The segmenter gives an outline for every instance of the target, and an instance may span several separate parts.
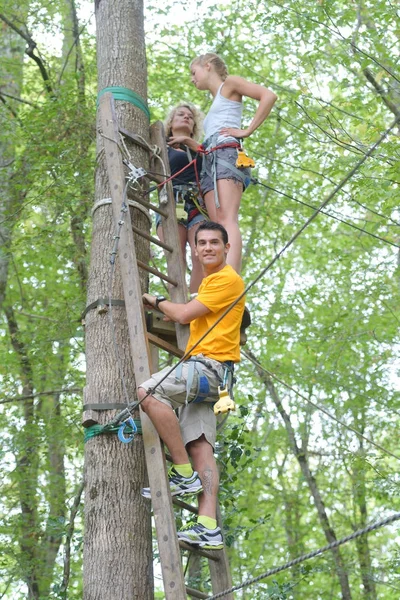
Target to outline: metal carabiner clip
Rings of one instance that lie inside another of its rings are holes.
[[[137,433],[137,427],[132,417],[129,417],[128,419],[121,424],[118,430],[118,436],[119,440],[123,443],[130,443],[134,438],[135,433]],[[129,425],[130,426],[132,430],[132,434],[127,436],[125,436],[124,432],[125,428]]]

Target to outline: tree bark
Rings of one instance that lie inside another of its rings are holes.
[[[139,494],[146,481],[146,476],[142,438],[137,434],[131,444],[121,444],[116,435],[100,435],[88,441],[85,448],[85,530],[84,553],[84,600],[108,600],[112,598],[150,600],[153,596],[152,539],[151,535],[150,504]],[[147,99],[147,78],[144,39],[143,6],[141,0],[98,0],[96,4],[98,79],[99,91],[110,86],[121,86],[134,91],[143,98]],[[136,387],[130,353],[125,309],[115,305],[112,312],[116,344],[120,348],[117,356],[109,315],[91,309],[86,316],[87,381],[85,403],[127,402],[125,388],[130,401],[136,400]],[[93,231],[87,300],[88,304],[100,298],[124,299],[117,256],[112,288],[110,290],[110,253],[113,247],[116,230],[110,203],[96,208],[93,217]],[[148,118],[138,108],[126,102],[116,101],[119,125],[148,139]],[[110,198],[110,189],[102,153],[101,123],[98,121],[98,168],[96,174],[96,201]],[[143,231],[149,231],[149,221],[142,212],[131,208],[132,222]],[[131,149],[132,164],[146,168],[148,156],[136,146]],[[149,245],[142,239],[135,239],[138,258],[144,262],[149,261]],[[116,412],[107,410],[98,413],[101,424],[109,421]],[[142,290],[146,289],[147,279],[145,275],[141,280]]]

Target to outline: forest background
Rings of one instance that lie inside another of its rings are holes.
[[[217,447],[222,474],[221,496],[234,584],[400,510],[398,430],[400,407],[398,388],[399,326],[399,128],[395,128],[306,230],[249,292],[247,302],[254,319],[237,378],[236,399],[241,411],[230,419]],[[96,43],[90,3],[0,0],[0,190],[0,274],[1,388],[0,411],[2,480],[0,535],[0,598],[16,600],[27,597],[80,599],[82,595],[82,392],[85,381],[84,332],[80,316],[85,309],[96,157]],[[399,17],[395,2],[302,1],[167,2],[147,2],[145,16],[149,84],[148,100],[153,122],[180,100],[192,101],[206,112],[211,100],[190,85],[189,61],[200,52],[216,50],[226,61],[231,72],[271,88],[280,97],[269,119],[244,145],[256,162],[255,175],[261,183],[250,187],[243,197],[240,220],[244,243],[244,280],[252,281],[400,114]],[[274,578],[237,593],[237,598],[393,600],[400,597],[400,539],[396,523]],[[28,581],[33,568],[40,574],[40,595],[32,596]],[[245,100],[244,123],[250,119],[255,104]]]

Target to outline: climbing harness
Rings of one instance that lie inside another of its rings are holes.
[[[216,413],[214,406],[214,414],[222,414],[234,409],[228,407],[229,403],[221,402],[221,391],[226,390],[225,394],[233,394],[233,385],[235,381],[233,376],[234,364],[231,360],[219,364],[224,367],[224,372],[222,377],[215,367],[207,359],[197,356],[189,358],[187,361],[178,364],[175,370],[175,378],[177,382],[182,381],[182,376],[183,364],[188,364],[188,370],[186,384],[186,397],[185,404],[191,403],[198,403],[204,401],[221,405]],[[216,403],[212,399],[208,400],[210,391],[210,387],[207,375],[204,372],[203,366],[213,372],[221,386],[218,387],[220,398]],[[189,397],[193,390],[192,390],[195,377],[195,373],[197,373],[198,379],[194,398],[189,401]]]
[[[229,142],[218,144],[218,138],[220,134],[217,132],[203,143],[198,149],[198,151],[209,157],[209,166],[206,160],[203,160],[203,165],[201,175],[207,174],[211,177],[214,183],[214,196],[216,208],[220,208],[217,185],[217,164],[221,165],[233,172],[242,182],[245,189],[251,181],[249,176],[241,170],[249,165],[247,164],[250,160],[255,167],[255,163],[244,152],[241,147],[241,142],[238,140],[234,142]],[[235,166],[227,161],[219,157],[217,151],[225,148],[236,148],[238,152],[238,158]],[[242,161],[245,165],[240,164]]]
[[[173,187],[175,194],[176,210],[177,220],[183,222],[189,221],[198,212],[208,219],[208,214],[205,208],[201,206],[198,200],[199,191],[191,184],[180,184]],[[191,207],[191,203],[195,208]],[[194,214],[191,215],[192,210]]]
[[[243,184],[246,189],[251,182],[251,178],[247,174],[243,172],[243,169],[256,167],[253,159],[247,156],[243,148],[240,140],[218,144],[217,141],[220,134],[216,133],[202,144],[197,147],[197,153],[210,157],[210,167],[208,168],[204,159],[199,177],[197,166],[197,155],[193,159],[188,153],[189,163],[178,172],[172,175],[156,186],[148,190],[147,194],[156,189],[160,188],[160,203],[166,202],[161,196],[165,189],[165,184],[174,179],[193,165],[195,173],[196,182],[201,196],[200,178],[207,173],[213,180],[214,184],[215,204],[218,209],[220,206],[217,185],[217,164],[221,165],[230,170]],[[238,155],[235,165],[217,156],[217,151],[226,148],[233,148],[237,149]],[[203,215],[205,210],[199,206],[198,202],[194,202]]]

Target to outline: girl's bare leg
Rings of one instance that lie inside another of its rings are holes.
[[[217,181],[219,203],[220,207],[216,209],[214,191],[207,192],[204,197],[206,206],[210,219],[219,223],[224,226],[228,233],[229,241],[231,246],[227,258],[227,263],[231,265],[238,274],[241,270],[242,252],[242,240],[238,222],[238,218],[240,203],[243,191],[243,186],[242,182],[230,179],[222,179]]]

